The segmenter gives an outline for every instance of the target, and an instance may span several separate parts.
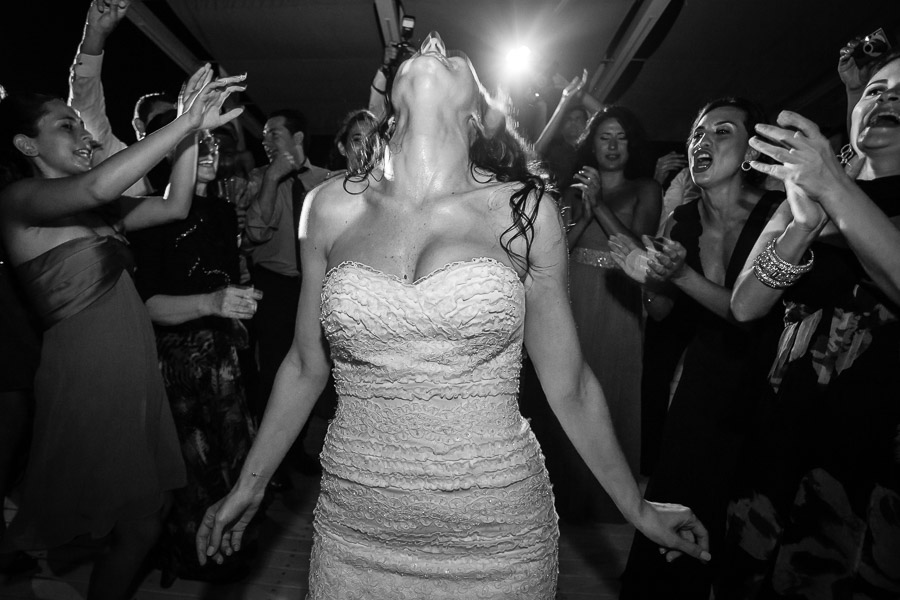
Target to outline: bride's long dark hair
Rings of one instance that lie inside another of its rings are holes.
[[[529,146],[517,131],[515,122],[508,114],[497,127],[487,133],[481,125],[489,110],[487,93],[479,83],[480,93],[478,123],[474,126],[475,134],[469,148],[469,169],[476,179],[486,176],[499,182],[520,184],[510,197],[511,225],[501,235],[500,242],[510,259],[527,273],[532,267],[530,256],[534,233],[534,224],[540,203],[550,189],[547,174]],[[395,130],[394,109],[390,94],[393,83],[392,76],[387,83],[385,93],[385,112],[378,126],[366,136],[364,153],[365,160],[358,170],[352,173],[348,172],[346,181],[364,181],[383,160],[385,150]],[[512,249],[513,242],[520,237],[524,239],[525,251],[522,255]]]

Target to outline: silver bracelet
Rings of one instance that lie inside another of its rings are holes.
[[[778,255],[775,247],[776,241],[773,237],[766,246],[765,250],[756,257],[753,264],[754,273],[758,280],[768,287],[775,289],[784,289],[796,283],[803,275],[811,270],[814,263],[814,254],[812,250],[809,251],[810,258],[805,264],[795,265],[786,261]]]

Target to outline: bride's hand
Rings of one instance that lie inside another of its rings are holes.
[[[671,562],[683,554],[687,554],[705,563],[711,560],[709,549],[709,536],[706,529],[689,508],[681,505],[643,501],[640,519],[635,525],[648,539],[660,546],[660,553],[665,554],[667,562]]]

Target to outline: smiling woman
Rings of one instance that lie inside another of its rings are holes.
[[[861,158],[855,182],[845,173],[816,125],[796,113],[782,112],[776,126],[759,127],[750,145],[778,162],[772,166],[754,162],[752,167],[784,181],[788,198],[761,234],[739,278],[731,302],[736,317],[747,322],[773,306],[783,310],[784,326],[753,435],[745,451],[740,484],[730,506],[727,553],[732,565],[720,590],[723,597],[811,598],[833,593],[835,597],[898,597],[900,581],[896,548],[900,547],[900,525],[895,514],[900,501],[900,405],[897,401],[900,377],[900,202],[900,52],[881,59],[852,113],[851,141]]]
[[[75,112],[60,100],[36,95],[11,96],[0,102],[0,162],[3,178],[0,182],[0,235],[17,275],[44,327],[40,365],[34,379],[35,421],[27,471],[21,487],[19,511],[2,540],[0,551],[54,548],[81,535],[110,536],[110,551],[94,566],[87,598],[127,597],[143,560],[156,538],[165,496],[184,483],[184,467],[158,368],[151,324],[131,279],[133,261],[122,233],[185,216],[190,205],[196,164],[195,131],[217,126],[238,114],[219,115],[219,109],[239,78],[213,81],[209,67],[203,67],[184,85],[181,114],[172,124],[91,169],[92,139]],[[179,150],[167,197],[125,198],[120,195],[177,145]]]

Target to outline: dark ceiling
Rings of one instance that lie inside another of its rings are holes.
[[[568,79],[585,68],[604,85],[601,101],[622,103],[638,113],[652,140],[675,143],[683,139],[692,116],[705,100],[731,93],[757,99],[768,109],[795,108],[833,130],[841,130],[845,111],[842,88],[835,72],[838,51],[847,39],[883,27],[895,42],[900,28],[900,1],[891,0],[403,0],[405,10],[416,17],[415,40],[437,29],[449,46],[466,51],[489,90],[503,79],[501,60],[510,45],[525,44]],[[245,122],[254,129],[269,110],[296,105],[309,115],[313,135],[329,136],[347,111],[366,105],[370,80],[381,61],[382,43],[373,0],[146,0],[133,16],[150,14],[158,23],[150,27],[139,19],[124,23],[108,42],[104,78],[112,121],[121,138],[132,140],[128,125],[132,103],[142,93],[161,89],[178,90],[185,61],[213,60],[231,73],[248,72],[250,86],[244,99],[255,119]],[[0,83],[12,89],[40,89],[65,95],[67,70],[80,37],[88,0],[57,0],[53,2],[9,3],[2,24]],[[176,39],[178,48],[159,49],[159,40]]]

